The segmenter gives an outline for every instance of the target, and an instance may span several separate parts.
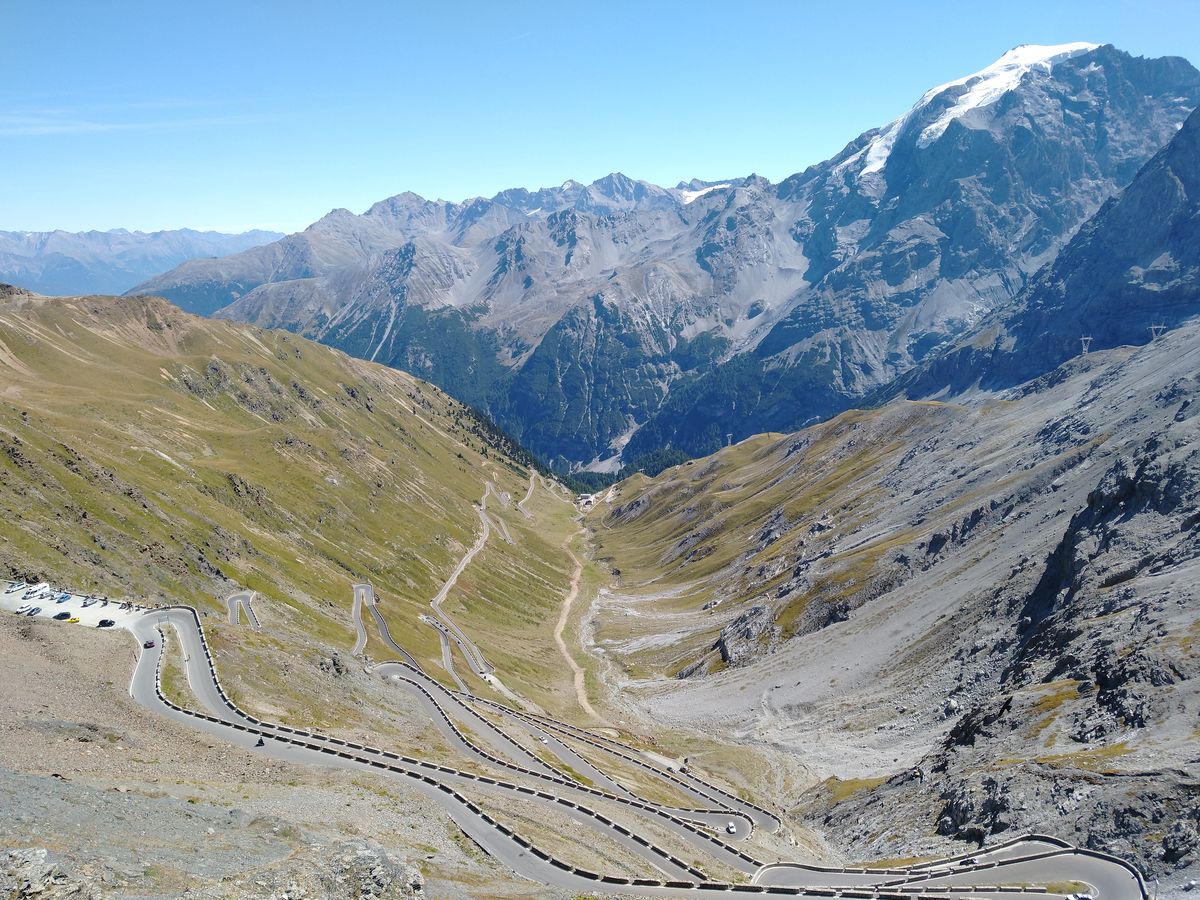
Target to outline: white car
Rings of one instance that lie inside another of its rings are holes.
[[[731,821],[726,824],[725,829],[727,833],[732,835],[737,833],[737,828],[736,823]]]
[[[32,608],[32,604],[23,604],[15,610],[15,614],[22,615],[28,612]]]

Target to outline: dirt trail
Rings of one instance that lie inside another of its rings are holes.
[[[564,598],[557,623],[554,630],[554,638],[559,650],[573,673],[573,682],[576,699],[581,708],[592,718],[606,724],[605,719],[597,713],[587,697],[585,682],[585,672],[577,663],[567,648],[563,637],[563,633],[569,619],[571,607],[578,594],[579,586],[582,574],[582,564],[570,547],[570,543],[576,535],[572,533],[563,544],[563,548],[570,558],[574,566],[569,589]]]

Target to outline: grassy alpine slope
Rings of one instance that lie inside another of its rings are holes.
[[[207,612],[217,651],[228,654],[235,689],[253,707],[269,690],[272,705],[302,716],[307,693],[259,662],[308,646],[321,653],[348,652],[354,642],[350,584],[371,581],[396,639],[437,672],[441,652],[434,632],[416,619],[479,532],[477,506],[491,480],[503,498],[489,497],[489,514],[507,519],[512,545],[494,533],[479,561],[498,572],[489,584],[471,565],[446,603],[468,631],[502,620],[505,639],[543,631],[546,643],[570,574],[570,560],[559,548],[571,525],[568,503],[542,490],[547,515],[526,520],[514,507],[527,488],[529,471],[469,410],[422,381],[287,334],[189,316],[161,299],[89,297],[50,300],[14,290],[0,300],[0,573],[152,602],[193,604]],[[241,588],[253,589],[264,633],[225,624],[223,597]],[[553,684],[553,652],[522,657],[525,680]],[[478,642],[499,664],[508,660],[482,629]]]

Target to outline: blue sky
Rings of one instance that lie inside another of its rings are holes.
[[[939,2],[541,3],[276,2],[63,0],[0,0],[0,230],[199,227],[238,230],[254,227],[296,231],[338,205],[357,211],[402,190],[455,200],[517,186],[540,187],[572,178],[587,182],[615,170],[666,185],[692,177],[713,179],[757,172],[775,181],[831,155],[859,133],[901,115],[925,89],[982,68],[1016,43],[1102,42],[1145,56],[1181,55],[1200,65],[1200,1],[1186,0]]]

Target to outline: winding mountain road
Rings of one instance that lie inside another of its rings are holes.
[[[527,520],[531,515],[525,508],[525,504],[527,504],[532,497],[535,487],[535,482],[536,472],[531,469],[529,477],[529,482],[528,489],[524,497],[517,504],[518,509]]]
[[[735,845],[751,838],[755,826],[775,831],[782,826],[777,816],[687,772],[665,770],[645,760],[636,749],[569,724],[447,689],[421,671],[415,660],[391,638],[368,585],[356,585],[353,611],[359,652],[367,639],[362,607],[370,608],[382,642],[404,659],[382,663],[371,670],[389,683],[414,695],[454,751],[499,776],[487,775],[262,720],[236,707],[220,684],[215,661],[195,609],[181,606],[130,612],[119,621],[143,645],[130,682],[130,695],[150,710],[251,750],[261,737],[265,745],[256,752],[293,762],[369,771],[399,780],[437,801],[455,823],[495,859],[524,877],[567,890],[645,896],[728,897],[731,893],[900,900],[930,896],[999,900],[1025,896],[1057,898],[1043,886],[1056,881],[1082,881],[1098,900],[1145,900],[1147,894],[1139,873],[1119,859],[1039,836],[1029,836],[968,855],[904,867],[882,868],[824,867],[793,863],[764,864]],[[501,810],[507,799],[531,802],[570,818],[599,838],[615,842],[663,874],[659,879],[595,873],[558,860],[492,816],[462,790],[480,793]],[[573,750],[570,741],[611,754],[697,799],[703,805],[695,810],[664,807],[641,798]],[[161,669],[167,648],[177,642],[191,695],[204,711],[190,710],[162,694]],[[554,734],[557,748],[543,759],[472,707],[478,707],[547,740]],[[751,877],[750,883],[713,882],[691,857],[697,853]],[[638,829],[645,822],[693,851],[687,860]],[[555,759],[579,774],[593,772],[604,777],[589,785],[554,766]],[[0,609],[16,609],[20,594],[0,595]],[[464,732],[458,721],[470,724],[471,734]]]
[[[367,638],[367,633],[363,624],[361,610],[364,603],[371,606],[375,605],[373,588],[368,584],[354,584],[352,588],[353,594],[352,617],[356,628],[356,640],[351,652],[353,656],[360,656],[365,648]]]
[[[235,625],[240,624],[240,612],[244,610],[250,626],[255,630],[261,630],[261,626],[253,609],[252,602],[255,591],[243,591],[234,594],[227,598],[226,603],[229,616],[229,623]]]

